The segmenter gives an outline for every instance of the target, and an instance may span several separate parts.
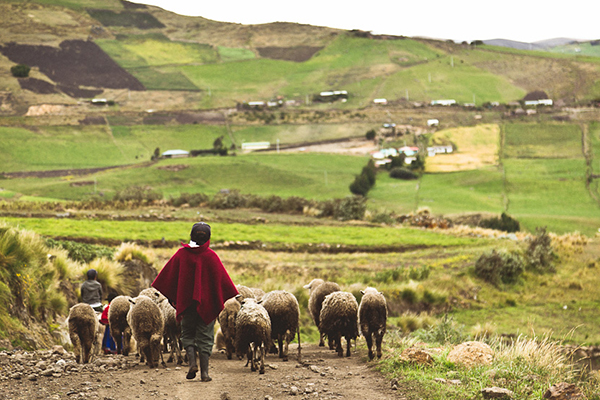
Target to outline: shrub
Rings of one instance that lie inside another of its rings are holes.
[[[232,209],[247,206],[244,197],[240,194],[239,190],[229,190],[225,189],[217,193],[209,203],[209,207],[217,209]]]
[[[529,244],[525,254],[528,268],[537,272],[542,273],[555,272],[555,267],[554,262],[557,258],[552,246],[552,241],[550,236],[547,232],[545,227],[536,229],[536,236],[529,240]]]
[[[144,248],[134,243],[128,242],[126,243],[122,243],[115,253],[114,256],[114,260],[120,262],[127,261],[135,259],[143,262],[146,264],[151,264],[153,261],[152,257]]]
[[[418,175],[414,172],[406,168],[402,167],[395,167],[390,170],[389,176],[392,178],[396,179],[411,180],[418,179]]]
[[[135,185],[126,188],[120,191],[117,191],[113,199],[113,200],[118,201],[148,202],[151,202],[156,200],[160,200],[163,198],[162,194],[155,191],[149,186],[139,186]]]
[[[88,263],[97,258],[105,257],[108,258],[112,258],[115,250],[109,247],[98,245],[74,242],[72,241],[59,241],[49,238],[45,240],[47,247],[56,248],[67,250],[69,259],[79,262]]]
[[[369,179],[366,175],[362,174],[356,176],[354,181],[349,187],[350,191],[355,195],[366,196],[371,187]]]
[[[460,326],[455,323],[452,318],[445,314],[443,318],[435,325],[427,329],[420,329],[412,333],[411,336],[415,337],[420,340],[428,343],[432,343],[447,344],[445,343],[457,344],[462,343],[466,338],[464,331],[464,326]]]
[[[376,136],[376,131],[374,129],[370,129],[372,130],[367,131],[365,135],[367,141],[368,140],[374,140]]]
[[[11,67],[10,71],[13,76],[19,78],[28,77],[31,69],[28,65],[22,64],[18,64],[16,65]]]
[[[496,218],[484,219],[480,222],[480,226],[484,228],[498,230],[508,232],[516,232],[520,231],[520,223],[515,219],[504,212],[503,211],[500,218]]]
[[[168,201],[172,205],[178,207],[184,204],[188,204],[191,207],[197,207],[204,203],[207,203],[209,200],[209,196],[203,193],[181,193],[178,198],[172,198]]]
[[[491,252],[482,254],[477,261],[475,265],[475,274],[480,278],[497,286],[501,283],[510,284],[516,282],[524,270],[524,263],[522,259],[518,254],[501,251],[492,250]]]
[[[404,153],[400,153],[398,156],[394,156],[390,157],[391,162],[387,164],[386,163],[386,167],[389,171],[390,170],[397,167],[403,167],[405,166],[405,162],[406,156]]]
[[[363,219],[366,209],[366,200],[364,197],[356,196],[348,196],[341,200],[336,208],[333,216],[337,219],[342,221],[351,220],[359,220]]]

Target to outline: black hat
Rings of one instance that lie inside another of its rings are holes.
[[[211,233],[211,227],[207,224],[203,222],[198,222],[193,225],[190,236],[192,241],[199,245],[206,243],[210,239]]]

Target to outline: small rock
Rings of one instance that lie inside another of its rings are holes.
[[[36,374],[31,374],[28,376],[28,380],[33,381],[37,381],[38,377]]]
[[[298,387],[294,386],[291,386],[290,390],[290,394],[295,396],[299,394],[299,390]]]
[[[400,356],[400,360],[416,364],[421,364],[430,365],[434,363],[432,356],[427,352],[422,349],[415,347],[404,349]]]
[[[543,397],[546,399],[557,400],[574,400],[585,399],[584,395],[581,391],[576,385],[567,383],[565,382],[561,382],[550,387],[546,392]]]
[[[514,393],[511,391],[507,389],[496,387],[491,387],[489,388],[485,388],[481,390],[482,395],[484,399],[510,399],[513,397]]]
[[[140,384],[146,384],[146,381],[143,379],[141,379],[140,382]]]
[[[446,379],[442,378],[434,378],[434,381],[438,383],[443,383],[445,384],[447,382]]]
[[[273,400],[273,397],[269,395],[266,395],[264,398],[264,400]]]

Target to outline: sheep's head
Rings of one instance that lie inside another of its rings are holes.
[[[304,286],[305,289],[309,289],[309,291],[314,289],[325,282],[321,279],[313,279],[310,283]]]

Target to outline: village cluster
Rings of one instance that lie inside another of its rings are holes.
[[[266,293],[260,289],[237,285],[239,295],[226,301],[218,319],[219,326],[215,340],[217,350],[225,352],[228,359],[245,357],[252,371],[266,372],[264,360],[267,350],[277,354],[282,360],[287,361],[289,344],[298,335],[297,360],[301,363],[300,309],[297,299],[292,293],[282,290],[276,290]],[[324,346],[326,338],[330,350],[335,350],[340,357],[344,356],[343,337],[346,343],[345,356],[350,357],[352,340],[356,341],[360,331],[367,343],[369,359],[382,356],[381,345],[386,330],[387,306],[384,295],[371,286],[363,290],[360,305],[352,293],[342,291],[337,283],[315,279],[303,287],[309,290],[309,312],[320,333],[320,346]],[[107,314],[110,333],[116,344],[116,353],[127,356],[136,347],[141,363],[145,362],[150,368],[157,368],[159,361],[164,365],[163,352],[170,352],[169,362],[176,361],[179,366],[184,362],[180,342],[181,327],[175,317],[175,309],[163,295],[153,287],[141,291],[137,297],[118,296],[112,300]],[[99,316],[88,303],[78,303],[70,309],[68,320],[69,334],[78,363],[88,363],[100,350],[100,339],[104,328],[99,325]]]

